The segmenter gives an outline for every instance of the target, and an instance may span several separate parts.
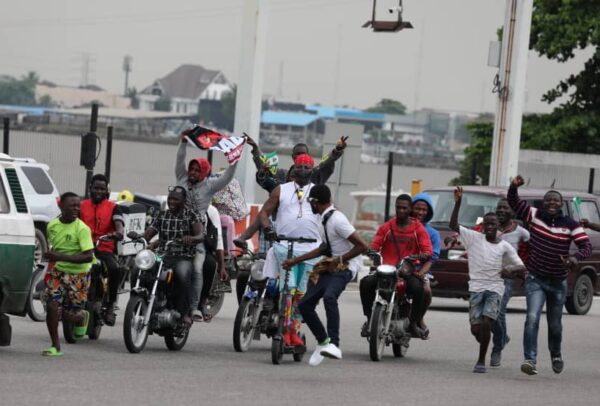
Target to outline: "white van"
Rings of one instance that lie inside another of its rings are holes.
[[[5,154],[0,154],[0,345],[10,345],[11,329],[7,313],[22,316],[26,314],[32,274],[34,266],[35,234],[34,222],[29,212],[14,161],[11,157]]]

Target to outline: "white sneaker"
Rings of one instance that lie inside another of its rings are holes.
[[[335,344],[329,343],[323,346],[319,346],[320,348],[320,355],[326,357],[333,359],[342,359],[342,352]]]
[[[320,354],[321,350],[326,346],[323,346],[317,345],[309,360],[309,365],[312,366],[317,366],[324,360],[324,356]]]

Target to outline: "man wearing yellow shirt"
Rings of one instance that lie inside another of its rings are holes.
[[[62,319],[73,322],[75,326],[73,332],[76,337],[85,335],[89,314],[84,309],[90,281],[89,270],[94,260],[92,236],[89,227],[79,219],[80,205],[80,197],[71,192],[66,192],[60,198],[61,215],[49,223],[47,227],[48,240],[51,248],[44,256],[50,263],[46,278],[48,303],[47,308],[47,318],[46,322],[52,343],[51,347],[41,353],[46,356],[58,356],[62,355],[58,333],[59,309],[62,308]]]

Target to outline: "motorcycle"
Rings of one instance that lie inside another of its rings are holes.
[[[164,259],[172,243],[181,243],[181,240],[167,241],[165,252],[153,251],[145,248],[137,254],[135,260],[136,268],[138,272],[134,286],[131,290],[130,298],[126,307],[124,317],[124,340],[129,353],[139,353],[144,349],[149,335],[155,333],[163,337],[168,350],[179,351],[184,347],[187,341],[190,327],[182,322],[182,316],[174,307],[172,300],[175,294],[172,282],[175,264],[166,264]],[[137,237],[135,241],[142,241],[146,248],[147,243],[144,239]]]
[[[242,255],[238,263],[241,271],[250,272],[245,292],[240,302],[235,318],[233,332],[233,347],[238,352],[247,352],[253,340],[260,340],[262,333],[269,338],[277,331],[278,325],[277,299],[278,295],[277,280],[270,279],[263,275],[264,255],[257,255],[247,249]]]
[[[382,265],[380,253],[368,252],[369,257],[374,261],[371,270],[375,273],[377,280],[376,297],[373,307],[368,328],[369,354],[372,361],[380,361],[385,347],[391,344],[394,357],[404,357],[408,350],[410,340],[412,336],[409,330],[411,305],[406,289],[406,282],[404,277],[410,274],[412,268],[419,258],[418,256],[405,256],[397,266],[387,265]]]
[[[275,334],[272,337],[271,354],[272,364],[279,365],[284,354],[293,354],[293,358],[295,362],[301,362],[306,351],[306,339],[304,334],[299,335],[304,342],[304,346],[286,346],[284,340],[284,336],[285,306],[279,304],[277,314],[277,326]],[[287,237],[279,234],[276,238],[277,241],[287,241],[287,259],[293,259],[293,248],[295,242],[302,243],[313,243],[318,240],[300,237],[299,238]],[[288,285],[289,281],[289,270],[284,270],[284,283],[280,294],[281,298],[279,302],[284,304],[290,294]]]

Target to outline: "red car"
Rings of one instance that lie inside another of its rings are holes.
[[[450,216],[454,206],[453,187],[441,187],[424,191],[431,196],[434,207],[434,216],[429,223],[441,233],[442,249],[440,258],[431,269],[436,280],[432,285],[433,295],[439,297],[468,298],[468,262],[463,256],[465,248],[460,245],[455,245],[449,249],[443,243],[446,237],[456,234],[448,227]],[[580,263],[577,269],[568,275],[568,293],[566,308],[569,313],[581,315],[586,314],[591,308],[594,294],[600,294],[600,233],[587,229],[593,248],[592,255]],[[459,218],[459,224],[471,228],[488,212],[494,212],[499,199],[506,196],[507,188],[499,188],[479,186],[465,186]],[[596,196],[584,193],[561,191],[564,199],[562,211],[575,219],[586,218],[595,223],[600,223],[600,201]],[[519,197],[526,200],[535,207],[541,208],[543,197],[548,190],[519,188]],[[523,296],[525,292],[522,279],[516,279],[512,296]],[[578,212],[573,203],[573,198],[577,196],[582,200]],[[572,251],[577,248],[573,244]]]

